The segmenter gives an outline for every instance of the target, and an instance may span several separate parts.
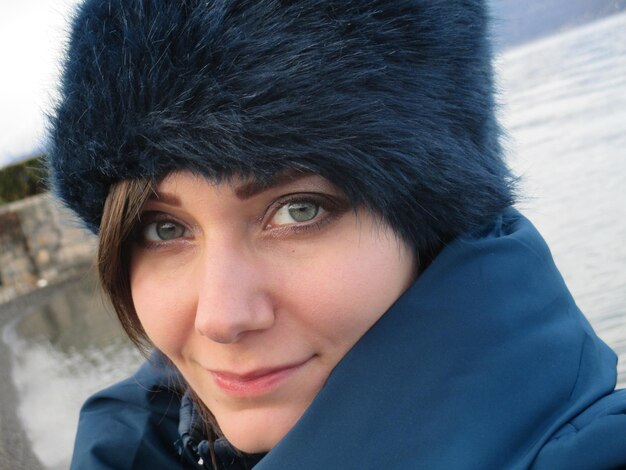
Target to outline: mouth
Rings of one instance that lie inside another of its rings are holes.
[[[217,386],[229,394],[238,397],[247,397],[263,395],[269,393],[290,377],[296,373],[308,363],[310,358],[302,362],[274,368],[256,370],[242,375],[224,371],[210,371]]]

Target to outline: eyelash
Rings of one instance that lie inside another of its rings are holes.
[[[171,245],[173,242],[179,244],[187,241],[184,236],[170,241],[166,240],[158,241],[148,240],[145,235],[147,229],[152,225],[161,222],[169,222],[182,227],[185,231],[185,233],[191,230],[188,225],[180,221],[175,217],[168,213],[156,211],[147,211],[141,214],[141,219],[134,230],[132,237],[135,242],[147,249],[156,249]]]
[[[333,220],[344,211],[344,204],[329,196],[315,193],[297,193],[299,194],[286,195],[278,200],[268,208],[259,221],[265,228],[269,227],[272,229],[267,234],[273,236],[282,236],[285,232],[298,234],[318,230]],[[270,223],[272,218],[276,215],[279,210],[291,204],[297,204],[300,203],[313,203],[322,210],[310,221],[298,222],[271,227]]]
[[[271,237],[279,237],[290,234],[300,234],[312,232],[322,229],[326,225],[331,222],[348,209],[349,205],[344,201],[324,194],[312,193],[298,193],[286,195],[273,202],[259,218],[258,223],[262,225],[264,229],[268,228],[266,236]],[[155,211],[147,211],[142,214],[142,219],[134,230],[133,237],[134,241],[148,249],[158,249],[188,241],[185,236],[171,240],[154,241],[146,239],[145,232],[150,225],[162,222],[171,222],[184,228],[185,232],[193,232],[192,228],[168,213]],[[321,209],[319,213],[315,215],[314,219],[300,223],[297,222],[271,227],[270,222],[279,210],[288,205],[298,203],[313,203]]]

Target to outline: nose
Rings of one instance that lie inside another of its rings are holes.
[[[246,333],[268,329],[274,324],[275,317],[273,302],[266,286],[269,274],[251,254],[235,247],[222,246],[217,253],[213,251],[203,256],[198,267],[198,296],[196,308],[195,327],[200,334],[216,342],[226,344],[238,342]]]

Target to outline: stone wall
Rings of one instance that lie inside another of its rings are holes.
[[[71,213],[48,194],[42,194],[0,207],[0,304],[11,300],[15,297],[46,285],[62,281],[77,274],[93,263],[97,238],[82,228],[78,220]]]

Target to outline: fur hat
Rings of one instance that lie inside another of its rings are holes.
[[[235,174],[265,179],[287,168],[320,174],[344,190],[353,203],[373,209],[420,252],[483,224],[512,203],[511,178],[501,156],[498,126],[494,116],[491,53],[487,38],[487,14],[484,0],[85,0],[75,17],[61,85],[61,97],[51,123],[49,161],[55,193],[96,233],[110,184],[126,178],[149,178],[157,180],[174,170],[188,169],[216,179]]]

